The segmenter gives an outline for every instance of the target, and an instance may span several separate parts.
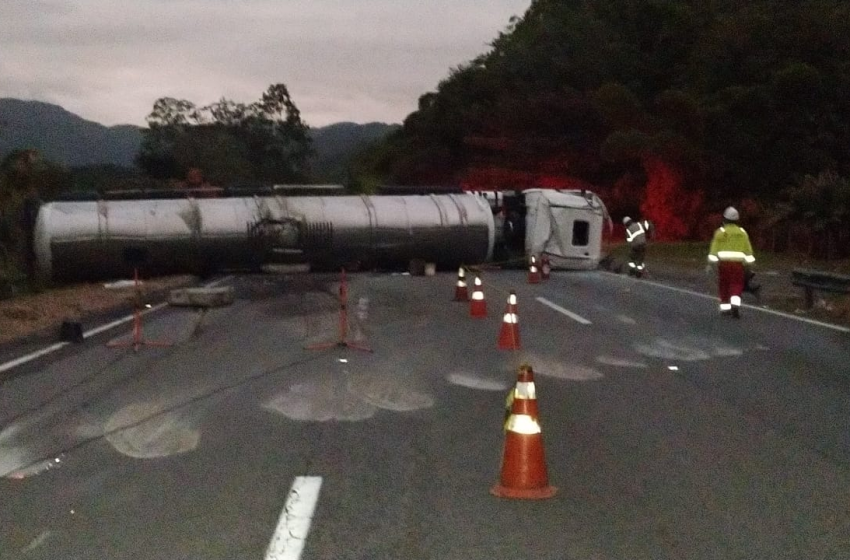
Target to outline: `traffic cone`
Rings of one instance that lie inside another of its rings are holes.
[[[532,385],[521,385],[518,381],[511,407],[511,412],[505,424],[505,441],[499,482],[491,488],[491,494],[498,497],[518,499],[543,499],[553,497],[558,490],[549,484],[541,429],[537,416],[536,396]],[[523,369],[527,368],[526,375],[531,372],[530,366],[521,366],[519,375],[523,375]],[[526,394],[520,394],[521,386]]]
[[[526,406],[530,410],[529,415],[537,421],[539,418],[539,414],[536,397],[536,390],[534,380],[533,370],[530,365],[524,364],[519,368],[515,387],[509,393],[506,399],[505,408],[505,423],[509,419],[515,398],[526,399],[530,401]]]
[[[487,312],[486,301],[483,293],[482,282],[479,276],[476,276],[474,282],[473,291],[470,303],[470,316],[475,317],[487,317]]]
[[[541,278],[543,281],[550,279],[551,267],[550,261],[548,256],[545,252],[541,257]]]
[[[530,263],[528,273],[528,283],[532,284],[540,282],[540,272],[537,265],[536,257],[533,254],[530,259]]]
[[[512,290],[508,298],[506,309],[500,331],[498,342],[498,348],[504,350],[516,350],[520,348],[520,335],[518,327],[517,300],[516,293]]]
[[[456,286],[455,293],[454,301],[458,301],[463,302],[469,301],[469,297],[467,285],[465,278],[465,269],[461,266],[458,271],[458,277]]]

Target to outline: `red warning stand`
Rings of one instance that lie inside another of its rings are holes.
[[[172,346],[172,342],[162,341],[154,341],[145,339],[143,334],[142,317],[143,313],[142,311],[143,307],[149,307],[142,303],[141,285],[140,282],[138,268],[134,268],[134,304],[133,325],[132,338],[128,341],[113,341],[107,343],[107,347],[114,348],[126,348],[131,347],[136,353],[142,346],[161,347],[167,347]]]
[[[314,350],[319,350],[337,347],[354,349],[366,352],[372,352],[372,349],[352,342],[347,339],[348,335],[348,320],[347,307],[348,293],[345,269],[343,267],[341,274],[339,293],[340,314],[339,321],[339,339],[336,341],[323,343],[307,346],[307,349]]]

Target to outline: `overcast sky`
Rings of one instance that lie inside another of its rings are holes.
[[[54,103],[86,119],[107,125],[124,124],[144,125],[155,100],[164,96],[186,99],[201,107],[224,98],[243,103],[256,102],[271,83],[284,82],[308,125],[322,126],[335,122],[400,122],[416,108],[419,95],[431,90],[457,66],[488,50],[488,44],[508,26],[511,16],[522,16],[532,1],[528,0],[0,0],[0,96]]]

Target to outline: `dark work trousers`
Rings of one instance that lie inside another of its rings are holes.
[[[718,293],[722,310],[728,310],[732,308],[732,298],[736,296],[735,305],[740,306],[745,283],[745,268],[742,262],[732,262],[726,261],[718,263]]]
[[[634,245],[634,244],[630,246],[629,261],[631,266],[632,263],[636,267],[642,268],[644,264],[644,260],[646,251],[646,244]]]

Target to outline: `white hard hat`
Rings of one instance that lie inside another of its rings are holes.
[[[734,207],[730,206],[724,210],[723,214],[723,218],[729,221],[737,221],[739,218],[739,213]]]
[[[633,220],[628,216],[625,216],[622,221],[623,224],[627,224]]]

